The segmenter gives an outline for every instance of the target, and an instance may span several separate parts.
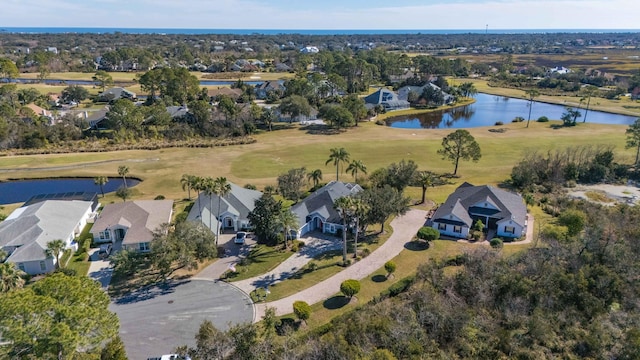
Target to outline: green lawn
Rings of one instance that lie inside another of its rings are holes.
[[[236,265],[236,272],[229,275],[227,279],[231,281],[238,281],[254,277],[268,272],[272,270],[289,257],[295,253],[289,250],[282,250],[281,246],[271,247],[264,245],[256,245],[244,261]]]

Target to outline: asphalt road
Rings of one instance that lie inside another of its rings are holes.
[[[109,309],[116,313],[120,320],[120,334],[130,360],[145,360],[150,357],[173,353],[174,348],[183,345],[195,346],[195,336],[203,320],[210,320],[219,330],[227,330],[230,324],[252,322],[254,318],[254,306],[247,295],[232,285],[226,283],[206,280],[189,280],[182,282],[176,282],[160,287],[153,287],[119,299],[114,299]]]

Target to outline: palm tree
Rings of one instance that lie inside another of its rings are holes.
[[[355,235],[354,240],[355,238],[354,249],[354,258],[357,258],[357,248],[359,232],[359,222],[360,218],[364,216],[369,210],[369,206],[360,198],[348,198],[351,199],[351,208],[352,214],[355,219]]]
[[[45,251],[46,257],[55,257],[56,261],[56,268],[58,269],[62,267],[60,263],[60,256],[64,251],[66,247],[65,241],[60,239],[56,239],[51,241],[46,244],[47,248]]]
[[[102,195],[102,197],[106,196],[104,194],[103,186],[108,182],[108,178],[105,176],[98,176],[94,178],[94,184],[99,185]]]
[[[214,231],[213,227],[212,218],[213,197],[214,191],[214,180],[210,176],[205,178],[201,178],[198,185],[202,192],[209,197],[210,206],[209,209],[209,226],[212,232]],[[199,213],[202,214],[202,212]]]
[[[586,97],[587,101],[585,110],[585,114],[583,118],[583,123],[585,123],[589,109],[591,97],[595,95],[595,94],[598,89],[596,86],[592,85],[588,85],[581,89],[582,97],[580,100],[581,104],[583,102]]]
[[[313,182],[314,186],[314,188],[317,187],[317,186],[322,179],[322,171],[319,169],[317,169],[307,174],[307,179]]]
[[[347,241],[346,237],[347,229],[347,219],[349,215],[349,210],[351,206],[351,202],[350,197],[339,197],[334,203],[334,207],[339,213],[342,219],[342,223],[343,227],[342,229],[343,245],[343,264],[346,264],[347,256]]]
[[[188,192],[188,199],[191,200],[191,196],[190,193],[191,189],[195,189],[195,186],[197,181],[197,177],[193,175],[185,174],[183,174],[180,180],[183,192],[185,190],[189,191]]]
[[[220,214],[221,208],[221,204],[222,200],[225,196],[231,192],[231,186],[225,177],[219,177],[214,180],[213,192],[218,196],[218,206],[217,215],[218,225],[216,231],[216,247],[218,244],[218,242],[221,224]]]
[[[349,153],[343,148],[331,148],[330,151],[330,155],[328,159],[325,164],[326,165],[332,162],[336,167],[336,181],[340,180],[339,179],[339,167],[341,163],[347,163],[349,160]]]
[[[289,210],[291,209],[287,208],[281,210],[278,216],[278,222],[280,226],[282,226],[284,234],[284,245],[288,250],[288,244],[287,240],[289,233],[291,229],[297,229],[299,225],[298,224],[298,220],[294,213]]]
[[[346,170],[346,171],[351,173],[351,175],[354,176],[354,179],[357,184],[357,178],[358,172],[360,172],[364,174],[367,174],[367,168],[365,164],[360,160],[353,160],[349,165]]]
[[[200,192],[203,191],[203,185],[202,187],[203,182],[203,178],[197,176],[193,176],[193,181],[192,186],[191,184],[192,189],[197,191],[197,200],[199,211],[199,215],[200,217],[202,212],[201,207],[200,196]]]
[[[416,178],[416,183],[422,187],[422,193],[421,204],[424,204],[426,200],[426,196],[427,188],[431,186],[434,186],[436,178],[435,174],[429,171],[419,171]]]
[[[532,109],[533,103],[534,98],[540,96],[540,92],[538,90],[534,89],[530,89],[524,92],[529,96],[529,113],[527,123],[527,129],[529,126],[529,121],[530,123]]]
[[[14,263],[10,262],[0,263],[0,293],[5,293],[15,289],[19,289],[23,287],[25,283],[24,277],[26,274],[22,270],[18,269]],[[4,258],[4,256],[0,256],[0,258]]]
[[[123,180],[123,184],[125,188],[127,188],[126,177],[129,173],[129,169],[127,166],[121,165],[123,166],[119,166],[118,171],[119,176],[121,176]]]

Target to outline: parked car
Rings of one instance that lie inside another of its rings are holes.
[[[245,243],[245,241],[247,233],[242,231],[238,231],[240,232],[237,232],[235,237],[234,238],[234,242],[235,244],[239,244],[241,245]]]
[[[106,259],[111,254],[112,248],[112,244],[105,244],[101,245],[99,250],[98,253],[98,257],[101,259]]]

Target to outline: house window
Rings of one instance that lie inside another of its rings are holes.
[[[448,226],[444,223],[438,223],[438,230],[441,230],[446,231],[447,227]]]
[[[110,232],[107,230],[99,233],[101,241],[102,240],[110,240]]]
[[[458,233],[462,233],[462,227],[460,226],[454,226],[453,228],[453,232]]]
[[[505,233],[514,234],[515,234],[515,227],[511,226],[505,226]]]
[[[40,265],[40,269],[43,271],[47,270],[46,269],[46,265],[44,261],[40,261],[39,263]]]
[[[148,241],[143,243],[139,243],[139,251],[144,252],[149,251],[150,249]]]
[[[23,263],[18,263],[18,267],[21,271],[26,272],[25,269],[25,267]]]

